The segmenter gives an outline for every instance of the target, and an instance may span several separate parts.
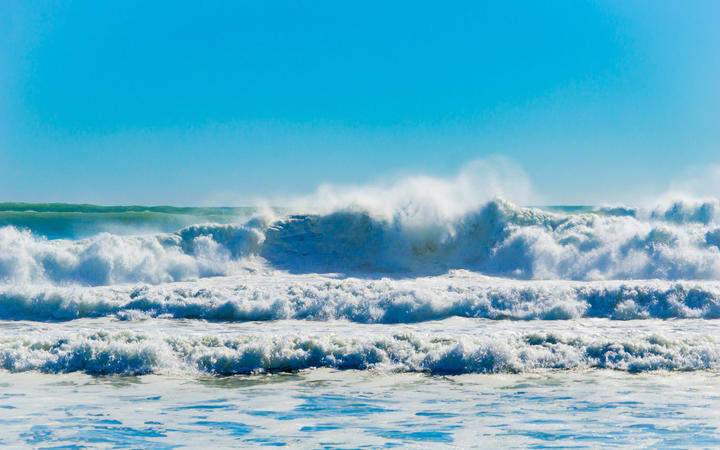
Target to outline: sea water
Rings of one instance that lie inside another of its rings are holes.
[[[526,208],[497,198],[452,214],[410,203],[377,210],[349,205],[327,211],[2,204],[0,211],[0,444],[33,447],[79,446],[138,447],[291,445],[305,447],[426,446],[720,446],[720,340],[720,207],[717,201],[679,202],[655,209],[613,208]]]
[[[72,445],[147,448],[230,446],[299,446],[319,448],[397,447],[401,445],[418,448],[431,446],[484,447],[717,447],[720,443],[717,426],[720,421],[720,380],[714,373],[694,372],[677,376],[666,372],[631,374],[606,370],[445,376],[374,371],[315,369],[298,372],[221,377],[156,375],[112,377],[95,377],[79,373],[51,375],[34,372],[23,374],[0,374],[1,444],[47,448]]]

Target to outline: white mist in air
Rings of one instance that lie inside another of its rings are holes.
[[[350,185],[322,184],[310,195],[274,199],[271,203],[289,207],[293,212],[306,213],[326,214],[337,211],[359,211],[366,212],[376,219],[387,220],[397,219],[431,221],[453,219],[477,208],[492,199],[501,197],[517,204],[526,204],[537,201],[538,197],[533,195],[528,175],[517,165],[507,158],[499,156],[495,156],[474,161],[466,165],[454,176],[446,177],[437,177],[426,175],[418,175],[399,178],[392,182],[361,185]]]
[[[690,198],[702,200],[716,199],[720,197],[720,165],[708,165],[710,166],[698,167],[699,166],[690,167],[681,172],[680,176],[670,182],[670,187],[663,197],[669,199],[675,199]]]
[[[720,223],[720,171],[720,165],[710,165],[706,166],[691,166],[679,171],[677,175],[669,181],[667,190],[659,195],[645,200],[638,212],[639,216],[645,218],[651,217],[664,219],[676,222],[684,222],[688,220],[709,223]]]

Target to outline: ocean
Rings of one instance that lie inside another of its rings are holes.
[[[720,203],[716,200],[675,201],[656,207],[523,207],[498,198],[448,213],[411,203],[376,209],[348,205],[321,210],[290,208],[195,208],[2,203],[0,209],[0,444],[10,446],[171,448],[187,446],[286,446],[315,448],[406,447],[720,447]]]

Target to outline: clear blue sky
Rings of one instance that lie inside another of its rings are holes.
[[[360,183],[403,173],[452,174],[469,161],[497,153],[511,158],[528,172],[536,189],[552,203],[597,203],[663,191],[674,174],[686,167],[720,163],[720,1],[681,1],[357,2],[305,2],[47,1],[5,0],[0,3],[0,200],[163,204],[242,203],[255,196],[312,191],[319,182]]]

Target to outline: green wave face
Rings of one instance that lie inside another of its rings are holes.
[[[201,223],[233,224],[244,221],[258,211],[256,207],[190,207],[133,205],[127,206],[107,206],[88,204],[0,202],[0,227],[8,225],[27,230],[50,239],[68,238],[73,239],[85,238],[103,232],[110,232],[114,234],[125,234],[171,232],[190,225]],[[543,210],[563,214],[634,215],[635,210],[622,208],[609,209],[605,208],[600,209],[589,206],[541,206]]]
[[[74,204],[56,203],[42,204],[20,203],[0,203],[0,226],[14,226],[51,239],[68,238],[74,239],[87,237],[102,232],[111,232],[117,234],[131,234],[141,232],[173,232],[188,225],[207,222],[229,224],[245,219],[256,212],[256,208],[246,207],[183,207],[161,206],[104,206],[85,204]]]

